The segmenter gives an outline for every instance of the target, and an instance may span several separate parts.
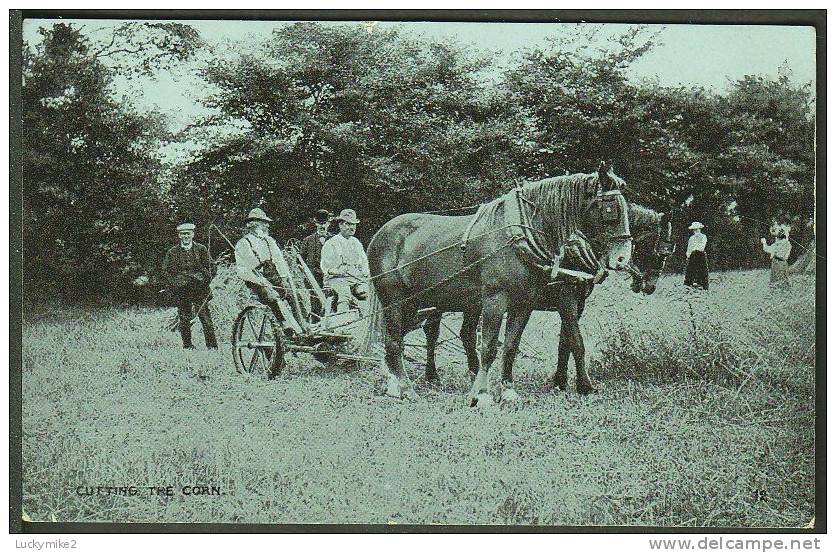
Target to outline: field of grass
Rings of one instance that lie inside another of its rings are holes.
[[[686,290],[678,277],[664,277],[653,297],[635,295],[615,276],[591,296],[582,324],[592,376],[601,391],[593,396],[545,392],[542,386],[555,364],[559,318],[553,313],[537,313],[527,329],[516,366],[516,388],[522,399],[511,407],[469,408],[464,398],[470,384],[463,355],[447,347],[439,352],[440,389],[424,387],[421,364],[412,365],[420,398],[412,403],[383,397],[384,376],[376,366],[353,370],[327,369],[304,355],[292,360],[278,381],[258,380],[235,373],[228,341],[231,322],[223,311],[215,313],[222,349],[203,351],[199,325],[195,327],[197,351],[182,351],[178,335],[161,329],[169,311],[149,309],[26,310],[23,340],[23,410],[24,512],[33,520],[146,522],[395,523],[796,527],[807,525],[814,515],[815,319],[813,277],[795,277],[790,293],[771,293],[765,271],[714,275],[709,293]],[[78,495],[77,486],[138,486],[137,495]],[[184,495],[183,486],[217,486],[221,495]],[[149,493],[147,486],[172,486],[172,496]],[[445,320],[457,330],[457,316]],[[423,341],[418,331],[407,339]]]

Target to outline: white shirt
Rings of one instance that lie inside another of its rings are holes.
[[[687,247],[686,256],[689,258],[693,251],[700,251],[704,252],[707,244],[707,236],[699,232],[692,235],[689,239]]]
[[[791,242],[785,238],[783,239],[776,239],[774,243],[770,245],[766,244],[763,244],[763,249],[765,252],[770,254],[771,258],[778,258],[785,261],[788,259],[791,251]]]
[[[281,249],[273,238],[268,235],[264,236],[248,233],[238,241],[235,247],[236,272],[244,281],[251,282],[263,286],[271,286],[270,282],[256,270],[259,265],[265,261],[272,260],[281,276],[287,278],[290,272]]]
[[[348,274],[360,278],[369,278],[369,272],[368,259],[361,243],[356,237],[352,236],[345,238],[341,234],[337,234],[326,241],[322,249],[320,267],[325,277]]]

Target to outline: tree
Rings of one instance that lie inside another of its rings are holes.
[[[510,102],[517,106],[528,124],[519,128],[522,134],[516,137],[516,143],[523,146],[519,151],[518,166],[527,178],[537,178],[592,170],[601,159],[613,160],[617,168],[627,172],[641,147],[640,136],[634,131],[645,115],[636,101],[637,89],[628,79],[626,72],[630,65],[653,47],[654,37],[638,26],[609,41],[597,36],[599,27],[578,26],[573,33],[553,39],[547,49],[537,48],[526,53],[520,66],[508,72],[504,83]]]
[[[227,198],[235,208],[228,218],[241,218],[248,208],[260,203],[281,217],[277,230],[287,236],[294,236],[316,207],[323,206],[336,210],[348,206],[358,207],[365,222],[359,231],[367,239],[376,227],[403,210],[429,210],[475,203],[499,186],[509,187],[515,175],[506,160],[509,148],[501,96],[486,91],[478,73],[488,66],[488,60],[471,54],[455,43],[425,41],[395,29],[370,32],[357,26],[329,26],[301,22],[278,29],[257,54],[211,64],[205,72],[206,79],[220,90],[207,104],[221,114],[206,124],[243,129],[202,152],[182,174],[179,190],[191,198],[207,198],[205,211],[216,215],[225,210],[216,199]]]
[[[628,184],[627,198],[660,210],[673,210],[675,234],[685,247],[687,222],[701,219],[712,236],[712,264],[720,268],[742,268],[765,263],[758,240],[775,220],[791,223],[804,233],[814,209],[814,124],[809,86],[794,86],[786,75],[775,79],[749,76],[734,84],[727,94],[713,93],[700,88],[668,87],[633,83],[627,76],[629,65],[653,48],[655,38],[638,27],[603,43],[594,28],[589,34],[582,27],[576,35],[553,42],[550,49],[536,49],[526,54],[521,65],[506,74],[505,84],[510,103],[516,105],[525,122],[516,138],[518,170],[528,178],[590,170],[598,159],[611,159]]]
[[[129,105],[115,101],[111,91],[112,71],[101,62],[106,51],[99,49],[73,25],[58,23],[47,29],[41,29],[42,40],[35,48],[25,47],[23,58],[23,134],[24,272],[29,289],[38,290],[50,284],[71,297],[98,297],[120,293],[129,287],[130,280],[144,272],[162,247],[160,229],[166,228],[166,216],[157,180],[163,167],[152,153],[165,133],[164,121],[155,114],[138,114]]]

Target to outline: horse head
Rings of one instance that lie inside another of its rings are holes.
[[[628,214],[628,205],[622,193],[626,186],[625,180],[616,175],[611,164],[602,161],[596,173],[589,175],[587,191],[588,196],[583,225],[594,251],[606,252],[600,257],[600,263],[608,269],[622,270],[628,267],[632,253],[632,239]]]
[[[541,250],[556,254],[567,246],[572,247],[582,245],[586,262],[583,270],[597,272],[607,269],[618,270],[627,269],[632,250],[628,205],[621,192],[625,181],[616,175],[609,164],[603,163],[596,173],[565,175],[528,183],[518,189],[527,209],[531,209],[536,236],[544,240]]]
[[[652,294],[663,271],[668,258],[674,253],[676,249],[671,237],[672,230],[670,213],[659,213],[635,204],[630,204],[630,212],[633,228],[637,233],[634,243],[633,255],[628,269],[632,277],[631,289],[636,293]],[[646,232],[639,232],[650,226]]]

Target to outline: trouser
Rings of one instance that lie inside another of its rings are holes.
[[[686,268],[684,284],[690,286],[697,285],[708,291],[708,275],[707,258],[704,252],[700,251],[694,251],[689,258]]]
[[[337,296],[337,307],[336,312],[340,313],[348,311],[354,296],[363,300],[366,296],[365,288],[362,282],[353,277],[340,276],[332,277],[325,281],[325,286],[332,289]]]
[[[293,314],[289,311],[287,317],[282,311],[278,301],[269,297],[268,292],[268,288],[251,282],[245,282],[246,286],[255,294],[259,302],[268,307],[273,314],[276,320],[280,322],[285,321],[285,326],[295,329],[298,332],[302,332],[298,322],[300,320],[304,320],[299,313]],[[297,319],[292,321],[287,320],[289,316]],[[290,311],[294,310],[291,306]]]
[[[268,296],[267,287],[258,285],[251,282],[245,282],[246,286],[253,292],[255,293],[259,302],[270,308],[277,321],[281,321],[283,318],[278,302]]]
[[[193,314],[193,305],[198,308],[197,315],[200,321],[204,335],[207,348],[214,349],[218,347],[214,328],[211,316],[208,307],[208,301],[203,301],[205,297],[196,299],[188,296],[179,298],[178,309],[179,329],[184,347],[191,349],[193,348],[191,327]]]
[[[770,279],[770,284],[774,284],[780,288],[786,288],[790,286],[789,275],[789,269],[788,262],[785,260],[774,258],[772,260]]]
[[[311,312],[319,314],[324,313],[324,307],[326,306],[321,305],[317,295],[313,293],[310,294],[311,300]],[[320,271],[311,271],[313,275],[320,289],[324,287],[323,275]]]

